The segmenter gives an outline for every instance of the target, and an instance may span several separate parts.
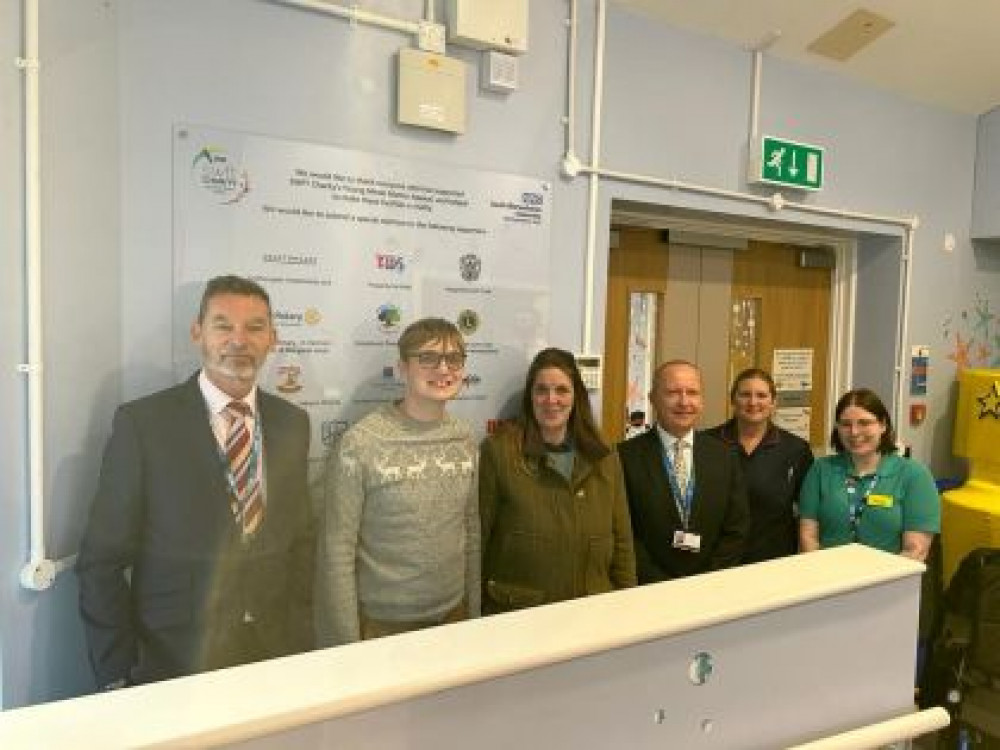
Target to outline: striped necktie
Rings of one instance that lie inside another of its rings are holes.
[[[254,439],[248,420],[252,413],[250,407],[242,401],[233,401],[228,404],[225,410],[225,414],[229,421],[229,428],[226,440],[225,450],[229,466],[234,496],[231,503],[235,519],[246,537],[252,536],[258,529],[263,519],[264,506],[259,479],[258,464],[260,456],[254,456],[255,450]]]

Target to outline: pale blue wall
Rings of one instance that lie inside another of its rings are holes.
[[[531,2],[530,52],[521,58],[521,90],[507,97],[481,93],[471,75],[467,135],[456,137],[394,126],[394,53],[409,41],[397,34],[256,0],[45,0],[43,9],[47,417],[48,544],[56,557],[74,552],[115,403],[169,384],[171,373],[171,134],[174,123],[188,122],[548,179],[555,185],[552,233],[553,343],[576,349],[581,345],[586,183],[561,178],[567,2],[545,0]],[[765,66],[761,127],[828,147],[828,188],[812,202],[867,212],[921,215],[913,273],[915,297],[922,301],[911,317],[911,341],[939,343],[941,318],[962,306],[973,288],[998,297],[999,266],[994,255],[973,251],[968,242],[976,119],[899,100],[830,75],[773,60]],[[731,189],[742,189],[750,79],[750,57],[738,47],[676,31],[610,8],[604,164]],[[23,358],[21,203],[17,173],[21,142],[19,76],[7,65],[0,69],[0,288],[5,310],[0,320],[0,411],[5,437],[0,459],[0,651],[3,706],[13,706],[78,692],[89,682],[75,610],[75,580],[66,574],[52,590],[37,595],[18,588],[15,577],[26,557],[24,386],[13,366]],[[617,197],[758,216],[768,213],[741,204],[606,182],[600,193],[600,248],[606,236],[610,201]],[[948,460],[948,384],[954,372],[935,348],[930,422],[918,441],[939,464]],[[579,152],[589,154],[587,132],[592,2],[582,2]],[[7,61],[19,54],[19,0],[0,0],[0,50]],[[423,0],[383,0],[363,7],[411,19],[420,15]],[[596,341],[603,340],[604,255],[598,260]],[[940,250],[945,231],[959,237],[953,256]],[[451,52],[477,68],[478,54],[456,48]],[[882,332],[867,344],[889,347],[892,334]],[[870,225],[825,221],[829,225],[879,231]]]

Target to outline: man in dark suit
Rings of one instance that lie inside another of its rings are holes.
[[[267,292],[254,282],[232,275],[209,280],[190,334],[202,353],[203,368],[185,383],[123,405],[116,412],[94,501],[76,565],[80,586],[80,607],[97,684],[106,689],[155,681],[307,650],[312,646],[312,577],[315,539],[306,475],[309,434],[308,415],[301,409],[257,388],[257,376],[276,339]]]
[[[721,569],[739,564],[748,529],[748,511],[744,481],[736,455],[727,445],[712,437],[694,432],[703,408],[701,375],[697,367],[687,361],[673,360],[660,365],[655,372],[649,397],[657,418],[656,427],[619,445],[618,450],[623,468],[633,530],[639,584],[650,583]]]

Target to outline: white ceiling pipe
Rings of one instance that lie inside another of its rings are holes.
[[[56,565],[45,555],[44,522],[44,412],[42,291],[41,274],[41,203],[38,30],[39,12],[38,0],[24,0],[22,5],[24,29],[24,55],[16,61],[24,76],[24,191],[25,213],[24,248],[26,268],[27,338],[27,362],[17,367],[27,378],[28,406],[29,560],[20,573],[20,582],[25,588],[42,591],[51,585],[56,573]]]
[[[415,36],[419,34],[419,23],[415,22],[396,19],[367,11],[359,9],[355,6],[347,7],[318,0],[269,0],[281,4],[316,11],[343,18],[356,22],[394,30]],[[432,8],[430,12],[433,17]]]
[[[586,165],[581,165],[578,171],[620,181],[645,185],[734,199],[744,202],[753,202],[764,205],[772,205],[772,198],[747,194],[734,191],[682,182],[676,180],[635,173],[631,173],[610,169],[600,168],[596,169]]]

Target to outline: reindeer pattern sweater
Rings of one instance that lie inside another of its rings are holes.
[[[447,415],[441,421],[428,423],[410,419],[396,405],[386,404],[359,421],[345,432],[331,452],[326,469],[325,492],[325,528],[319,572],[319,633],[321,645],[333,645],[358,640],[360,612],[374,619],[396,622],[428,622],[442,616],[466,598],[471,617],[480,614],[480,553],[477,484],[477,448],[467,423]]]

